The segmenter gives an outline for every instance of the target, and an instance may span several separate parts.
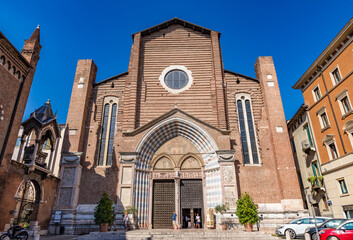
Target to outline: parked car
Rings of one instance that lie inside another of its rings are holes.
[[[288,231],[291,238],[293,239],[299,236],[304,236],[305,230],[309,227],[313,227],[315,226],[315,222],[313,217],[305,217],[307,218],[302,218],[290,221],[288,224],[284,224],[277,227],[276,230],[276,234],[280,235],[281,236],[285,236],[286,232]],[[323,217],[316,217],[317,224],[321,224],[331,218]]]
[[[320,225],[318,227],[318,231],[325,229],[333,229],[340,225],[341,224],[345,221],[347,221],[347,219],[343,219],[335,218],[334,219],[330,219],[326,221]],[[317,236],[316,229],[315,227],[310,227],[312,228],[307,228],[305,232],[309,234],[311,240],[317,240]]]
[[[319,232],[320,238],[322,240],[352,240],[353,238],[353,220],[347,220],[338,226],[334,229],[324,229]]]

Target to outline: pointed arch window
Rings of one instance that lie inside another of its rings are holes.
[[[259,164],[260,162],[258,149],[257,142],[257,138],[255,130],[250,95],[248,94],[236,94],[236,100],[238,115],[239,126],[242,149],[243,157],[244,164]]]
[[[113,157],[114,143],[114,137],[116,121],[117,111],[117,98],[109,97],[105,99],[103,107],[102,128],[100,141],[99,145],[98,166],[111,166]]]

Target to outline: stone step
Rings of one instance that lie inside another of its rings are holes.
[[[218,230],[210,231],[180,231],[176,230],[166,231],[162,231],[134,230],[136,231],[122,232],[109,232],[103,233],[99,232],[95,232],[75,238],[77,240],[91,240],[95,239],[104,240],[120,239],[135,240],[146,240],[155,239],[159,240],[170,239],[176,240],[181,239],[185,240],[202,239],[208,239],[212,240],[225,239],[230,240],[234,239],[243,240],[257,239],[266,240],[278,240],[279,238],[263,232],[255,232],[233,231],[216,231]]]

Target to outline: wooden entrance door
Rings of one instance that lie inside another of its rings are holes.
[[[171,229],[173,227],[172,222],[173,211],[175,211],[175,185],[174,180],[155,180],[153,183],[153,228],[158,229],[167,228]]]

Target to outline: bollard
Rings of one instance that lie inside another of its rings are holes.
[[[305,236],[305,240],[311,240],[310,235],[309,233],[305,233],[304,236]]]
[[[290,234],[289,231],[287,231],[285,232],[286,240],[291,240]]]

